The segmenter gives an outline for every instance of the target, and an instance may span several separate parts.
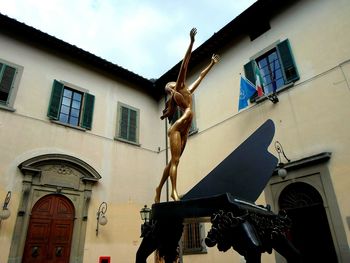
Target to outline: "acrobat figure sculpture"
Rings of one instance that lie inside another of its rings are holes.
[[[189,62],[193,45],[197,31],[194,27],[190,32],[190,43],[183,60],[180,69],[176,82],[170,82],[166,84],[165,89],[170,96],[166,103],[166,107],[163,111],[162,119],[167,118],[171,121],[175,112],[177,107],[179,108],[183,115],[173,123],[168,131],[168,135],[170,143],[171,160],[170,161],[165,168],[160,183],[156,189],[155,204],[160,202],[161,191],[164,184],[170,176],[172,187],[171,196],[174,201],[178,201],[180,199],[178,195],[176,187],[177,175],[177,170],[180,159],[185,147],[194,114],[192,110],[192,93],[193,93],[210,70],[219,60],[219,56],[214,54],[213,54],[209,65],[201,72],[199,76],[191,85],[187,86],[185,82]]]

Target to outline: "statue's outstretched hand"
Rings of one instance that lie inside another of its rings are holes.
[[[213,54],[211,59],[213,59],[211,60],[215,63],[218,63],[220,59],[220,56],[216,54]]]
[[[197,35],[197,29],[196,28],[192,28],[190,32],[191,43],[192,42],[194,42],[195,38],[196,33]]]

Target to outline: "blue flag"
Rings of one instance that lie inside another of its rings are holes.
[[[248,100],[253,96],[256,91],[256,89],[254,85],[252,84],[246,79],[241,76],[240,85],[240,90],[239,105],[238,110],[240,110],[246,108],[248,105]]]

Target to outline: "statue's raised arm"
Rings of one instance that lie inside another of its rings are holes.
[[[192,50],[195,39],[195,35],[197,34],[197,30],[196,28],[192,28],[190,32],[190,43],[186,52],[180,68],[177,80],[175,89],[178,90],[184,87],[186,79],[187,71],[189,62],[191,55]]]
[[[215,64],[219,62],[220,56],[216,54],[213,54],[211,60],[209,64],[206,68],[202,70],[199,76],[196,81],[193,82],[188,88],[192,94],[199,85],[204,78],[213,66]]]

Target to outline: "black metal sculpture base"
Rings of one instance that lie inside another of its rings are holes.
[[[144,226],[143,239],[136,257],[136,263],[145,263],[148,256],[157,249],[164,258],[166,263],[173,263],[177,256],[178,243],[181,237],[183,220],[187,218],[211,218],[212,226],[206,239],[207,246],[216,246],[221,251],[227,251],[231,247],[244,257],[248,263],[260,263],[261,253],[271,253],[273,248],[290,262],[300,262],[300,256],[298,252],[286,237],[290,225],[290,221],[285,214],[275,214],[267,208],[253,204],[266,186],[278,162],[277,158],[267,151],[273,138],[275,130],[274,123],[269,119],[262,125],[205,177],[187,193],[183,197],[181,201],[153,204],[152,209],[152,221]]]
[[[289,263],[300,262],[300,255],[293,245],[286,237],[290,225],[290,221],[285,214],[275,214],[267,208],[255,205],[255,204],[237,199],[228,193],[221,195],[212,197],[180,201],[155,204],[152,207],[152,220],[144,226],[142,235],[143,239],[136,256],[136,263],[145,263],[148,256],[157,249],[160,256],[164,258],[165,263],[174,263],[178,255],[178,243],[182,234],[183,224],[184,218],[196,218],[211,217],[212,226],[205,240],[207,246],[212,247],[216,245],[220,251],[226,251],[232,247],[236,251],[245,258],[247,263],[261,263],[261,254],[266,252],[271,253],[273,248],[284,257]]]
[[[178,245],[182,234],[183,228],[183,221],[179,219],[180,220],[152,220],[144,225],[142,235],[143,239],[141,244],[137,252],[136,257],[136,263],[146,263],[147,257],[155,251],[158,250],[160,257],[164,258],[165,263],[171,263],[175,262],[178,257],[179,253],[179,249]]]

